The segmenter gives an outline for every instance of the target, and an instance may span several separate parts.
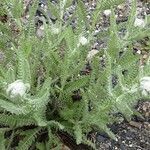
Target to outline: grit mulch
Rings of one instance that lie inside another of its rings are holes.
[[[106,134],[97,133],[93,133],[93,138],[95,141],[98,150],[149,150],[150,148],[150,102],[148,101],[140,101],[137,106],[137,111],[141,113],[142,117],[143,118],[135,116],[134,116],[130,122],[124,121],[122,123],[118,124],[114,124],[111,126],[111,130],[115,133],[118,140],[119,141],[116,141],[112,140],[105,135]]]

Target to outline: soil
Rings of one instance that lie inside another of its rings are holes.
[[[109,138],[105,133],[99,132],[93,132],[89,135],[89,139],[95,144],[96,144],[96,149],[99,150],[149,150],[150,146],[150,101],[142,101],[142,100],[137,104],[136,109],[141,115],[142,116],[133,116],[133,117],[130,122],[127,122],[125,119],[123,122],[116,124],[111,125],[110,129],[115,133],[117,140],[118,141],[115,141]],[[61,139],[65,146],[61,149],[66,150],[92,150],[92,148],[86,145],[82,144],[78,145],[76,144],[74,139],[67,134],[68,133],[59,132],[58,135]]]
[[[148,101],[140,101],[137,106],[136,110],[142,114],[142,118],[140,117],[134,116],[130,122],[124,121],[122,123],[118,124],[114,124],[111,126],[111,130],[115,133],[118,140],[118,141],[111,140],[107,135],[99,133],[92,133],[91,135],[92,139],[97,146],[97,150],[149,150],[150,146],[150,102]]]

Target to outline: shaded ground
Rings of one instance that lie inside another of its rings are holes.
[[[101,133],[97,132],[90,134],[89,139],[95,143],[97,148],[97,150],[149,150],[150,146],[150,101],[140,101],[137,106],[136,109],[137,111],[141,113],[142,117],[138,117],[134,116],[130,122],[124,121],[119,124],[113,124],[111,127],[111,129],[115,134],[118,140],[119,141],[115,141],[109,138],[105,133]],[[63,133],[59,133],[62,140],[64,144],[68,146],[68,147],[65,146],[61,149],[64,150],[91,150],[93,149],[83,144],[78,145],[76,144],[74,139],[73,139],[68,135]]]
[[[131,122],[128,122],[124,121],[120,124],[116,124],[112,125],[111,130],[115,133],[118,140],[117,142],[114,141],[108,138],[105,134],[95,133],[94,133],[91,135],[94,142],[96,143],[97,147],[98,150],[149,150],[150,146],[150,102],[146,101],[147,102],[140,102],[138,105],[137,110],[142,113],[143,118],[138,117],[134,117]]]

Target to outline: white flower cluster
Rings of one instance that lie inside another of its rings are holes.
[[[103,11],[105,12],[103,12],[105,16],[110,16],[111,14],[111,10],[109,9],[105,10]]]
[[[79,41],[79,42],[78,46],[79,44],[84,45],[88,44],[88,42],[87,38],[83,37],[85,36],[80,36]]]
[[[141,78],[140,83],[140,88],[142,92],[143,97],[144,96],[148,96],[146,95],[150,94],[150,77],[146,76],[146,77]]]
[[[19,96],[23,97],[26,93],[27,91],[30,87],[30,85],[28,84],[23,83],[23,81],[21,80],[16,80],[16,81],[8,85],[7,90],[6,88],[6,92],[9,96],[10,94],[11,99],[12,98]]]
[[[146,24],[144,20],[142,19],[136,18],[134,24],[135,27],[139,27],[144,28]]]

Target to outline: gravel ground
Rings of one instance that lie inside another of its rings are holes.
[[[89,140],[90,140],[97,145],[96,146],[97,150],[149,150],[150,146],[150,101],[139,101],[135,109],[139,112],[141,113],[142,117],[140,117],[134,116],[130,122],[125,121],[125,120],[117,124],[114,124],[110,126],[110,128],[114,133],[116,135],[117,141],[115,141],[109,138],[105,133],[99,132],[93,132],[89,134]],[[63,150],[91,150],[93,149],[83,144],[77,145],[75,144],[75,140],[71,137],[68,135],[63,133],[59,133],[62,140],[65,145],[67,145],[68,146],[64,146]]]
[[[91,55],[95,54],[101,49],[103,49],[107,47],[107,37],[105,38],[99,38],[99,33],[103,33],[108,30],[109,24],[110,26],[110,16],[111,12],[110,10],[106,10],[101,14],[103,15],[99,18],[99,22],[96,24],[95,29],[95,38],[91,47]],[[57,18],[51,14],[46,5],[47,0],[39,0],[39,8],[36,15],[35,19],[37,27],[37,35],[38,37],[42,37],[44,33],[43,32],[44,28],[42,24],[43,20],[45,20],[45,18],[43,15],[40,9],[45,11],[50,19],[54,22],[58,19]],[[127,1],[123,4],[116,6],[115,11],[117,23],[119,24],[127,21],[131,8],[131,0],[125,0]],[[145,15],[149,15],[150,13],[150,2],[142,1],[138,0],[137,3],[137,18],[140,19],[144,19],[145,17]],[[83,0],[87,11],[87,17],[89,21],[89,24],[91,21],[91,16],[93,11],[96,7],[96,1],[98,0]],[[74,0],[71,6],[67,8],[65,12],[63,17],[64,21],[64,23],[72,16],[76,9],[75,0]],[[76,27],[77,23],[77,19],[73,17],[70,22],[70,25],[74,28]],[[52,1],[54,5],[57,5],[58,1],[56,0],[51,0],[51,3]],[[124,31],[123,27],[120,31],[120,35],[121,37],[124,33]],[[29,6],[31,0],[25,0],[29,2],[24,5]],[[25,23],[28,17],[28,16],[26,13],[26,16],[24,17],[24,21]],[[142,49],[137,49],[138,53]],[[135,45],[139,45],[139,43],[135,43]]]
[[[123,121],[123,122],[119,124],[115,124],[111,126],[111,130],[115,133],[118,140],[117,142],[108,138],[105,134],[97,133],[92,133],[91,138],[97,146],[97,149],[100,150],[149,150],[150,146],[150,102],[148,101],[140,101],[136,109],[142,114],[143,118],[135,117],[133,117],[131,122],[129,122]]]

